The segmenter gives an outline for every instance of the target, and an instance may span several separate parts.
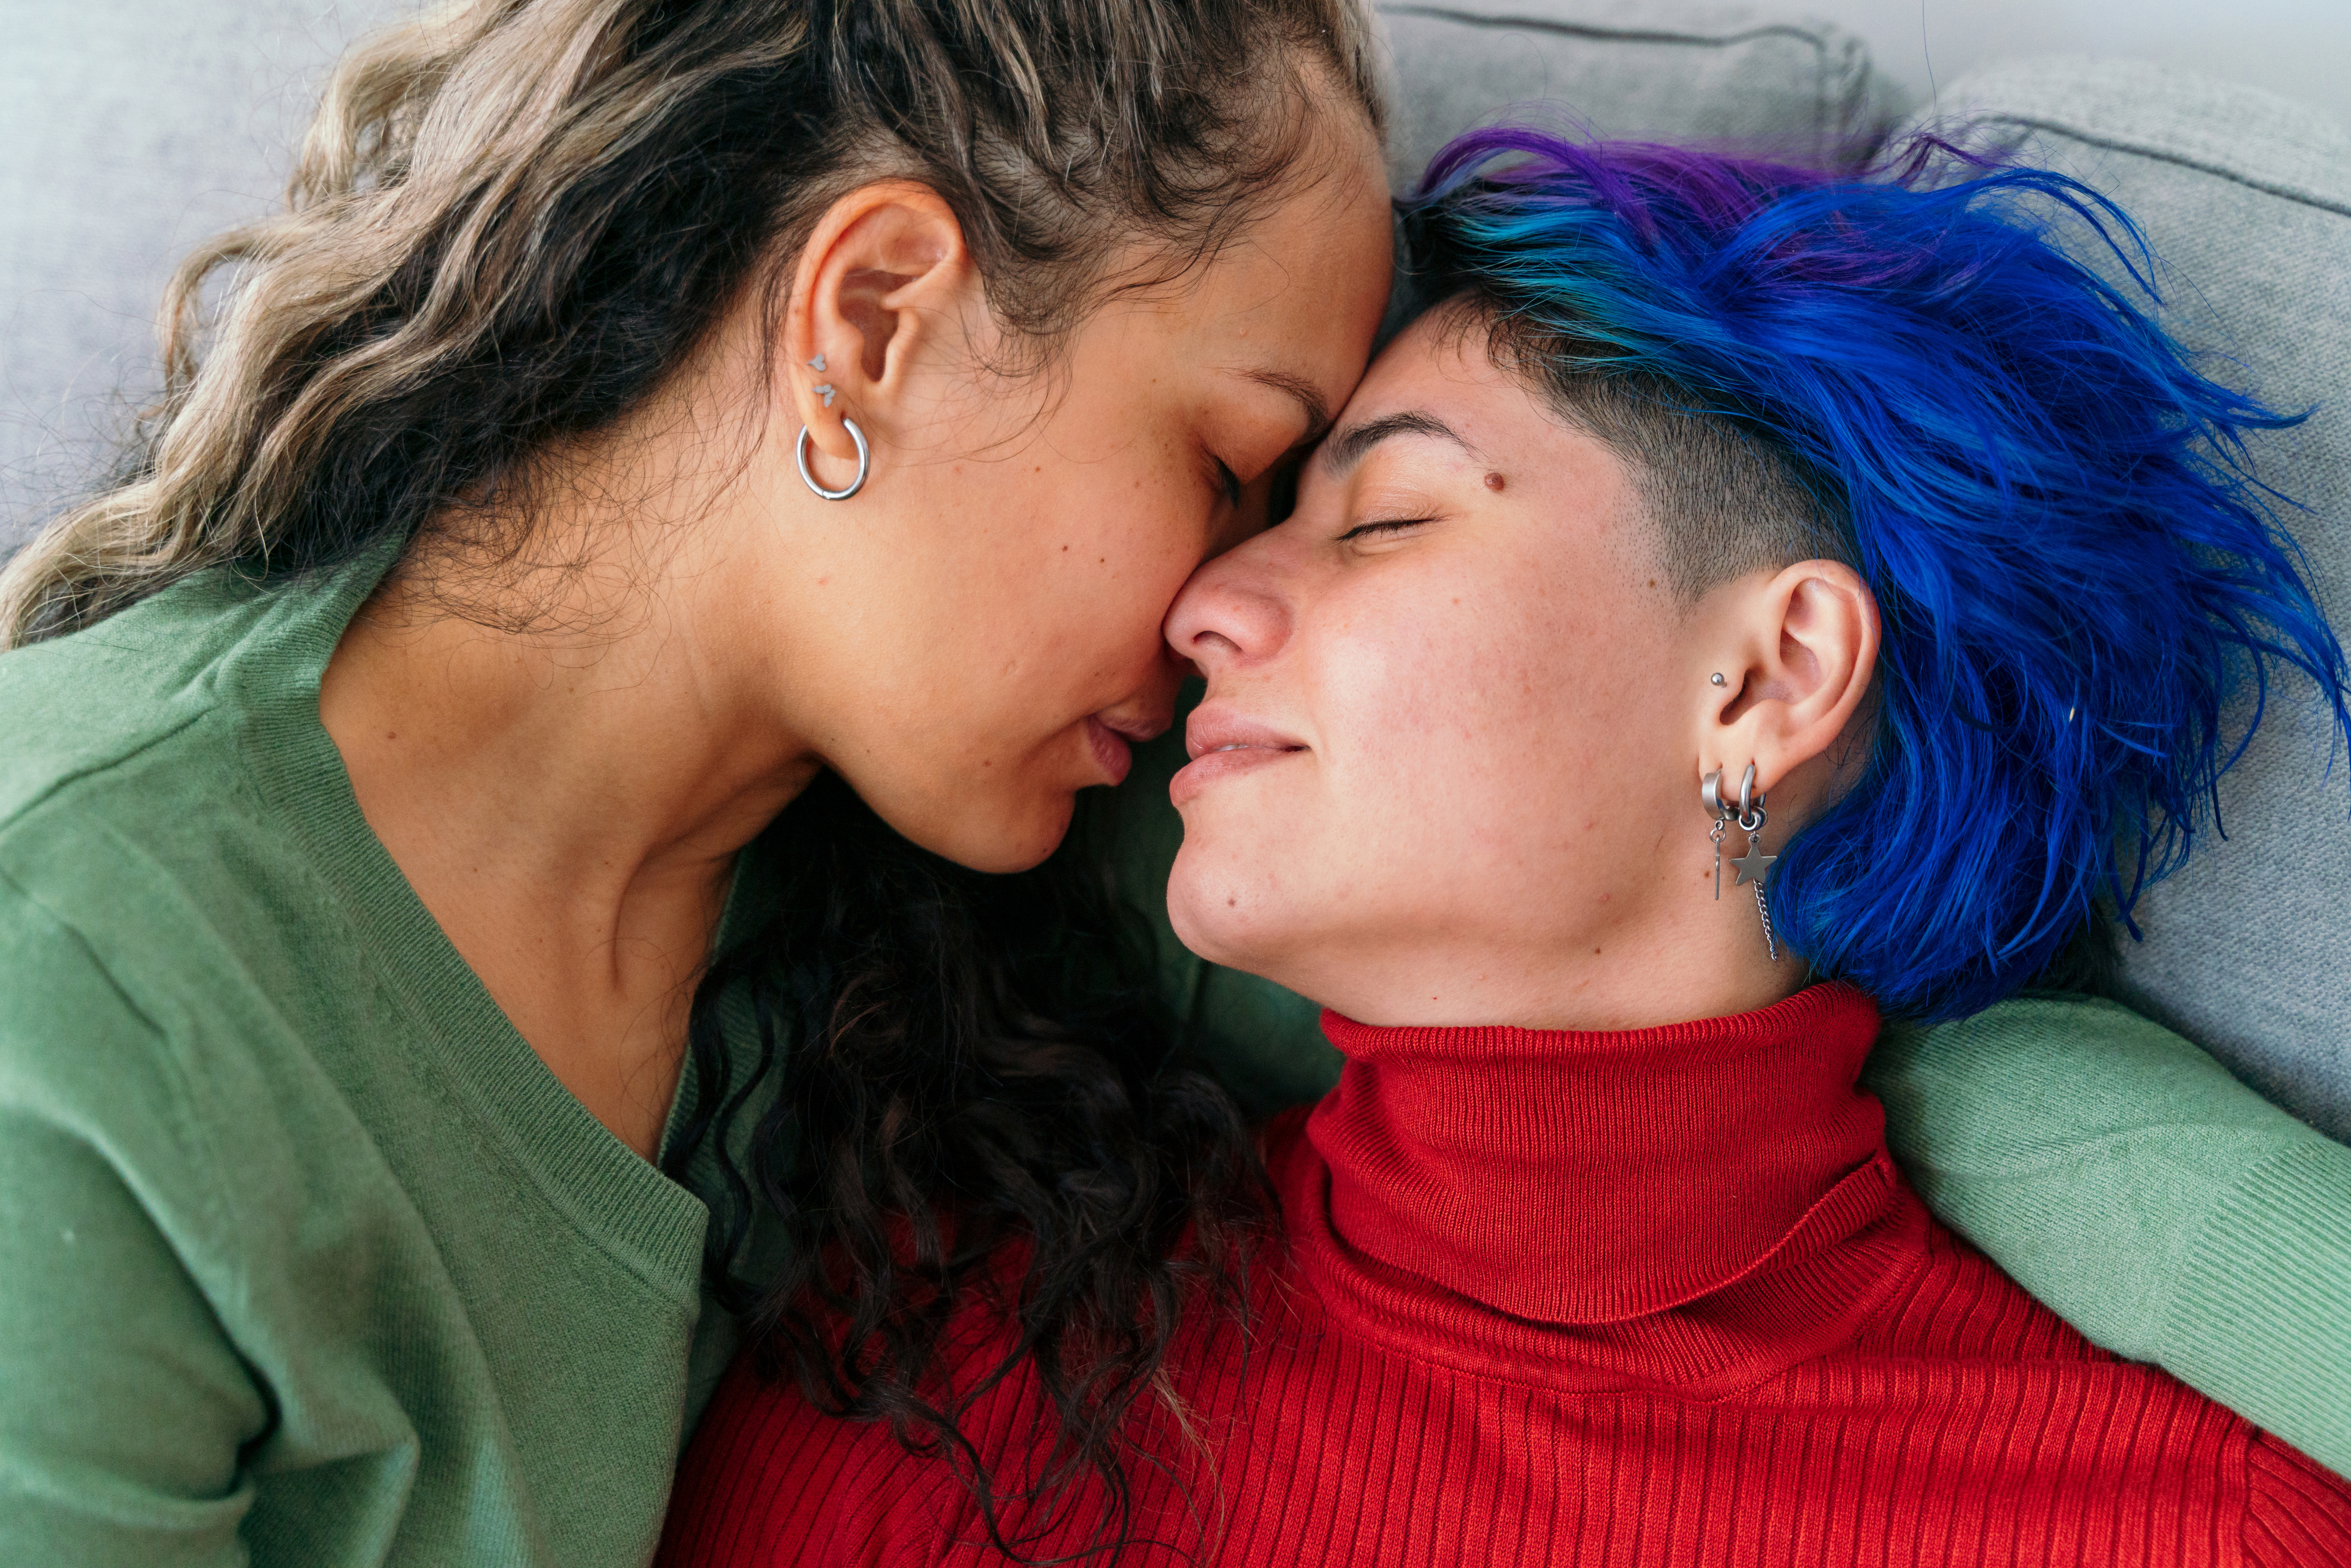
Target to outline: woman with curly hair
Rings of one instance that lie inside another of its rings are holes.
[[[908,1062],[965,1099],[1001,1081],[975,1139],[1093,1172],[1090,1186],[1041,1186],[1017,1162],[985,1179],[1071,1238],[1040,1255],[1063,1290],[1129,1310],[1166,1270],[1104,1259],[1105,1230],[1172,1239],[1185,1190],[1211,1197],[1248,1148],[1228,1103],[1165,1063],[1166,1035],[1118,979],[1103,898],[1070,867],[1018,880],[1061,841],[1078,790],[1120,779],[1133,741],[1166,727],[1177,678],[1158,629],[1188,572],[1239,537],[1283,455],[1317,434],[1360,375],[1386,298],[1393,246],[1365,15],[1346,0],[470,0],[366,42],[333,75],[281,215],[221,237],[183,267],[169,302],[169,395],[119,483],[56,521],[0,580],[0,1559],[44,1563],[642,1563],[652,1552],[681,1440],[730,1352],[755,1206],[786,1253],[869,1232],[907,1172],[893,1139]],[[841,1171],[828,1197],[786,1209],[752,1194],[729,1151],[772,1113]],[[841,1019],[862,1030],[838,1074],[783,1089],[783,1039]]]

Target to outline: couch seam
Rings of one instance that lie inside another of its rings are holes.
[[[1993,112],[1965,117],[1971,125],[2002,123],[2067,138],[2097,148],[2145,157],[2227,180],[2252,190],[2351,218],[2351,204],[2339,203],[2295,187],[2262,181],[2221,164],[2122,140],[2093,134],[2060,121],[2011,113]]]
[[[1545,18],[1468,13],[1440,6],[1402,5],[1381,7],[1385,14],[1420,16],[1488,28],[1525,28],[1595,39],[1725,47],[1771,37],[1792,37],[1810,45],[1817,56],[1825,55],[1825,45],[1819,34],[1792,24],[1768,24],[1731,33],[1708,35],[1652,28],[1621,28]]]
[[[1654,28],[1626,28],[1555,19],[1468,13],[1440,6],[1405,5],[1382,6],[1384,14],[1442,20],[1468,26],[1501,29],[1520,28],[1597,40],[1725,47],[1769,37],[1793,38],[1810,47],[1815,57],[1814,116],[1813,139],[1816,152],[1828,136],[1831,61],[1827,41],[1820,33],[1794,24],[1769,24],[1715,36]]]

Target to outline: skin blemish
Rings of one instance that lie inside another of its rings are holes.
[[[1506,488],[1505,476],[1498,472],[1489,472],[1484,476],[1483,484],[1489,491],[1499,492]]]
[[[1232,907],[1237,906],[1237,898],[1233,897],[1228,897],[1228,906]]]

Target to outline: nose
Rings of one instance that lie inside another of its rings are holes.
[[[1165,634],[1173,653],[1211,680],[1221,671],[1259,662],[1276,655],[1290,637],[1294,619],[1292,596],[1274,546],[1280,531],[1260,536],[1201,566],[1176,597],[1165,624]]]

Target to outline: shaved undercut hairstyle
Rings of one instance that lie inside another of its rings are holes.
[[[2107,910],[2127,925],[2144,886],[2178,868],[2216,816],[2215,785],[2258,723],[2273,678],[2298,672],[2348,737],[2346,655],[2305,583],[2300,552],[2277,518],[2290,506],[2253,475],[2247,438],[2299,422],[2202,374],[2162,323],[2151,256],[2129,216],[2085,185],[2043,171],[1984,164],[1928,141],[1867,179],[1658,146],[1575,143],[1532,130],[1497,129],[1465,135],[1439,154],[1406,221],[1415,287],[1486,329],[1495,355],[1628,464],[1676,595],[1687,608],[1719,583],[1813,558],[1850,564],[1874,593],[1885,627],[1858,780],[1784,845],[1769,894],[1781,937],[1822,977],[1852,980],[1893,1014],[1942,1019],[1980,1009],[2042,976]],[[2112,282],[2054,243],[2064,230],[2114,263]]]

